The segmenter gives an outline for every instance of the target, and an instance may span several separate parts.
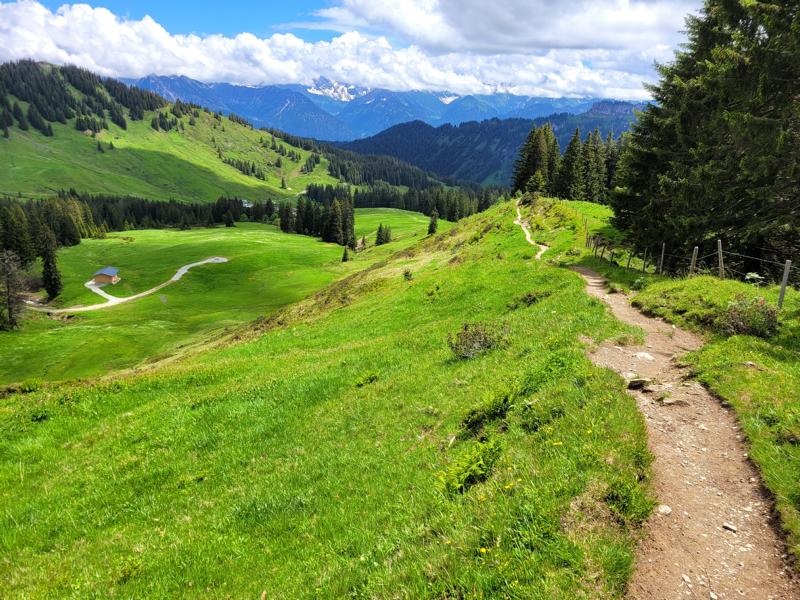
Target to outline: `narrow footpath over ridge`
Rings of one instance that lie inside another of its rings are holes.
[[[800,600],[800,584],[788,563],[785,546],[773,523],[772,504],[761,485],[759,474],[748,459],[745,438],[733,415],[700,384],[690,379],[688,369],[680,365],[680,355],[702,347],[702,339],[659,319],[647,317],[631,305],[624,294],[608,294],[605,279],[590,269],[578,266],[574,270],[586,280],[588,293],[606,303],[618,320],[645,330],[645,345],[620,347],[608,341],[590,352],[593,363],[614,370],[629,381],[642,379],[640,389],[630,390],[646,419],[650,449],[653,455],[653,490],[660,504],[646,526],[645,538],[639,547],[627,597],[638,600],[670,600],[678,598],[785,600]],[[532,238],[517,206],[517,221],[530,244],[537,245]]]

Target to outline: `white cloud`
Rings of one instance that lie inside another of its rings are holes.
[[[331,40],[311,43],[289,33],[260,38],[246,32],[235,36],[171,34],[149,16],[138,20],[123,19],[104,9],[81,4],[65,5],[53,12],[32,0],[0,4],[0,61],[30,58],[62,64],[71,62],[108,76],[137,77],[153,73],[185,75],[200,80],[248,84],[296,82],[308,84],[319,75],[358,85],[404,90],[411,89],[449,90],[462,94],[506,90],[524,94],[549,96],[586,95],[636,99],[646,97],[641,81],[652,79],[652,61],[669,59],[677,38],[674,33],[684,12],[693,4],[615,0],[602,4],[594,0],[572,0],[554,5],[540,0],[509,0],[500,5],[479,0],[341,0],[339,5],[317,12],[324,25],[344,33]],[[407,47],[394,47],[386,37],[408,41]]]

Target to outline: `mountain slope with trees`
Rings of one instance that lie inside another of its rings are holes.
[[[478,122],[467,122],[459,126],[445,125],[436,128],[420,121],[398,125],[370,138],[338,144],[342,148],[366,154],[385,154],[393,156],[443,177],[472,181],[488,185],[512,185],[514,161],[532,126],[540,127],[549,122],[561,148],[566,148],[576,128],[586,132],[598,129],[604,140],[610,133],[617,137],[627,131],[635,120],[634,112],[640,105],[618,102],[595,103],[589,111],[576,115],[565,113],[537,119],[533,121],[522,119],[494,119]]]

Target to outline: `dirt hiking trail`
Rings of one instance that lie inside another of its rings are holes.
[[[702,347],[701,338],[656,318],[649,318],[632,306],[624,294],[608,294],[605,279],[586,267],[573,268],[586,280],[588,293],[606,303],[618,320],[641,328],[645,334],[645,345],[621,347],[607,341],[589,354],[594,364],[614,370],[627,380],[648,379],[639,390],[630,390],[646,419],[650,449],[654,457],[652,489],[659,504],[645,527],[645,534],[636,554],[635,570],[629,585],[628,598],[639,600],[707,599],[800,600],[800,584],[789,564],[783,540],[776,531],[771,501],[762,488],[759,474],[748,458],[745,438],[734,417],[702,385],[690,379],[688,369],[679,365],[682,354]],[[517,206],[518,221],[529,243],[536,245],[523,222]]]

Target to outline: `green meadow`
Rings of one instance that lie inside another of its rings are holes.
[[[73,119],[65,125],[53,123],[54,136],[49,138],[32,129],[24,131],[12,127],[9,139],[0,138],[0,194],[46,197],[71,188],[109,194],[138,196],[153,199],[193,202],[211,202],[224,195],[259,200],[270,198],[292,199],[310,183],[333,184],[339,183],[327,173],[328,163],[324,157],[311,174],[300,173],[309,152],[278,140],[279,144],[300,154],[302,160],[295,162],[281,156],[282,168],[275,167],[279,154],[263,145],[262,140],[271,141],[269,134],[243,126],[224,117],[219,122],[210,114],[201,111],[195,125],[190,125],[188,116],[181,118],[184,130],[156,131],[150,126],[151,112],[141,121],[128,121],[126,131],[109,122],[109,128],[93,137],[75,130]],[[219,150],[226,158],[253,161],[267,172],[266,181],[245,175],[219,158]],[[286,178],[287,190],[281,187],[281,177]],[[98,142],[105,149],[98,152]]]
[[[653,505],[646,492],[650,461],[643,419],[617,376],[588,362],[584,340],[627,339],[638,334],[614,320],[602,303],[587,296],[580,276],[537,260],[514,221],[513,204],[506,202],[366,267],[240,331],[238,338],[144,372],[123,374],[110,380],[49,386],[0,400],[0,597],[25,597],[276,598],[608,598],[624,596],[639,528]],[[193,285],[208,285],[221,303],[226,292],[211,283],[216,265],[209,265]]]
[[[426,236],[428,220],[424,215],[389,209],[356,210],[356,228],[372,245],[379,222],[390,224],[396,234],[394,243],[351,254],[351,262],[341,263],[342,248],[306,236],[287,234],[270,225],[239,223],[233,228],[195,229],[190,231],[152,230],[113,233],[103,240],[88,239],[58,253],[65,287],[54,307],[100,304],[106,300],[83,287],[97,269],[108,265],[119,268],[123,281],[105,289],[114,296],[125,297],[147,290],[170,279],[179,267],[213,256],[224,256],[231,262],[196,267],[177,282],[146,298],[101,310],[53,318],[30,311],[20,330],[0,334],[0,384],[31,380],[57,380],[101,375],[166,357],[310,295],[335,280],[380,260]],[[444,231],[452,224],[441,221]]]

